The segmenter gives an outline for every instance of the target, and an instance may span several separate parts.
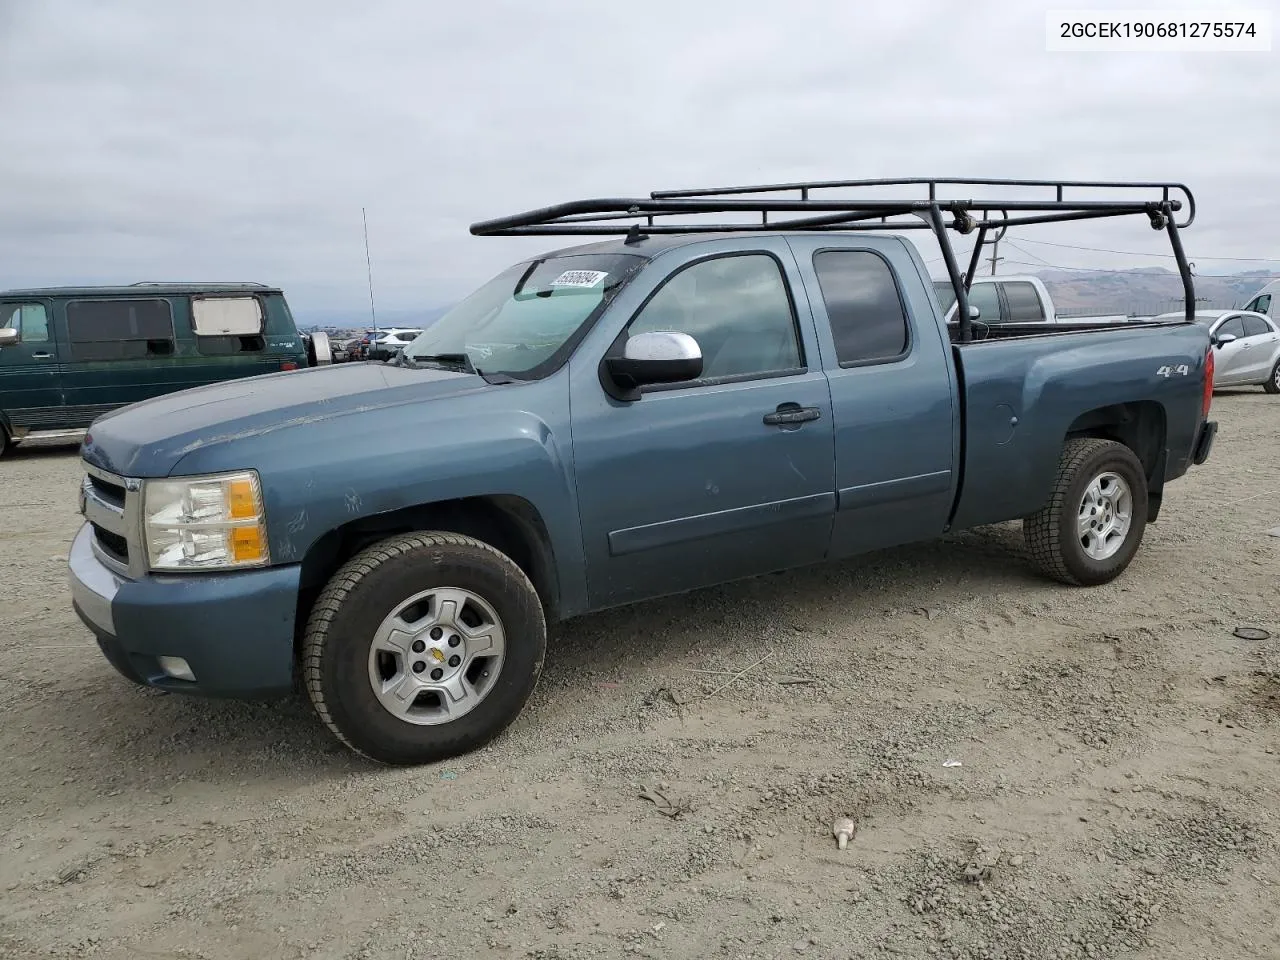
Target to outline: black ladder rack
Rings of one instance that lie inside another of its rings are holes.
[[[804,182],[652,192],[648,198],[610,198],[577,200],[472,224],[471,233],[478,236],[559,235],[625,235],[634,240],[646,235],[741,232],[913,229],[931,229],[938,241],[956,296],[960,341],[971,340],[968,294],[987,233],[1017,226],[1139,215],[1147,216],[1153,228],[1167,231],[1182,281],[1188,321],[1194,320],[1194,284],[1178,231],[1194,222],[1195,200],[1188,187],[1175,182],[1025,180],[1021,179],[907,178]],[[1052,190],[1051,198],[966,198],[953,195],[972,187]],[[961,273],[947,231],[963,234],[978,232],[968,269]],[[901,188],[916,195],[897,199],[867,198],[868,188]],[[707,222],[704,218],[714,214],[759,215],[758,222]],[[1107,195],[1110,199],[1067,197],[1083,191]],[[863,193],[860,197],[832,197],[835,190]],[[1178,222],[1173,214],[1186,210],[1185,220]]]

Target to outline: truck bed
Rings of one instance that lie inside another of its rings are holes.
[[[1106,435],[1120,431],[1148,465],[1149,485],[1157,495],[1165,482],[1182,475],[1190,465],[1200,421],[1208,341],[1205,327],[1178,321],[1133,324],[1007,325],[992,329],[989,337],[965,344],[953,343],[952,352],[960,380],[962,428],[961,485],[951,527],[962,528],[1028,515],[1039,509],[1051,487],[1059,453],[1067,436],[1090,434],[1097,423],[1121,423]]]

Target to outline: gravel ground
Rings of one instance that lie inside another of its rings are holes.
[[[1280,788],[1280,600],[1280,481],[1280,399],[1250,390],[1216,398],[1221,431],[1213,459],[1168,489],[1164,512],[1126,576],[1102,589],[1074,590],[1038,580],[1023,563],[1017,525],[992,527],[851,562],[770,577],[573,621],[552,637],[544,680],[524,716],[492,747],[446,765],[403,770],[369,766],[332,741],[303,703],[243,704],[192,700],[138,689],[112,672],[70,610],[63,558],[77,526],[75,449],[24,447],[0,464],[6,496],[0,551],[0,956],[135,958],[723,957],[1168,958],[1280,957]],[[832,818],[849,814],[860,827],[845,851],[829,836]],[[1263,643],[1232,636],[1241,624],[1272,631]]]

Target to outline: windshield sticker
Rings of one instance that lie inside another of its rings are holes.
[[[600,284],[608,275],[608,271],[580,270],[570,270],[563,273],[550,283],[550,287],[566,287],[593,288]]]

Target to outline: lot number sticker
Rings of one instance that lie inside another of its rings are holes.
[[[593,288],[609,275],[604,271],[582,270],[570,270],[564,272],[549,285],[553,287],[564,287]]]

